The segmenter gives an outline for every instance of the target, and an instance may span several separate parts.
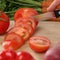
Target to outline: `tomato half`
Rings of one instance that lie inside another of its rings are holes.
[[[25,18],[34,16],[38,14],[38,13],[35,9],[31,8],[21,8],[17,10],[14,15],[14,19],[15,21],[19,18]]]
[[[16,60],[35,60],[30,53],[23,51],[17,53],[17,57]]]
[[[12,33],[8,33],[5,37],[3,44],[4,49],[14,49],[15,50],[21,47],[24,43],[24,39],[19,35],[15,33],[11,32]]]
[[[50,46],[50,40],[47,38],[43,36],[38,36],[34,37],[31,37],[29,43],[29,44],[31,48],[32,49],[37,52],[45,52]]]

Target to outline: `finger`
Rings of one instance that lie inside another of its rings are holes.
[[[60,0],[54,0],[51,5],[47,8],[47,11],[54,11],[55,8],[60,4]]]

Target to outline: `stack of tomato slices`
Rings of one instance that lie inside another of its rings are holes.
[[[11,28],[6,35],[4,40],[3,45],[4,49],[14,49],[15,50],[21,47],[25,42],[26,41],[31,37],[35,30],[38,23],[34,18],[31,17],[34,16],[38,14],[38,12],[32,8],[21,8],[19,9],[18,9],[14,15],[14,18],[15,22],[14,27]]]

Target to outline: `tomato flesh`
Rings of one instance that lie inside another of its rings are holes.
[[[16,20],[15,26],[19,25],[21,22],[25,22],[27,24],[31,25],[34,30],[35,30],[36,27],[38,23],[34,18],[19,18],[18,20],[17,18],[17,22]]]
[[[14,27],[9,31],[10,32],[8,33],[13,32],[21,36],[24,40],[24,41],[28,40],[28,39],[30,36],[30,34],[27,29],[26,29],[21,26],[16,26],[18,27]]]
[[[25,29],[24,28],[19,26],[19,29],[14,33],[16,33],[23,37],[25,41],[28,40],[28,39],[30,36],[29,32]]]
[[[32,18],[28,18],[24,19],[24,21],[32,26],[34,30],[36,28],[37,24],[36,20]]]
[[[50,40],[47,38],[43,36],[36,36],[38,37],[34,37],[30,38],[29,44],[32,49],[37,52],[45,52],[50,46]]]
[[[27,30],[28,30],[28,31],[30,34],[31,36],[33,33],[33,27],[25,22],[19,22],[21,23],[17,22],[16,22],[15,26],[21,26]],[[19,19],[19,21],[20,21],[20,20]]]
[[[5,37],[3,44],[4,49],[14,49],[15,50],[21,47],[24,43],[24,39],[20,36],[18,34],[11,32],[13,33],[8,33]]]

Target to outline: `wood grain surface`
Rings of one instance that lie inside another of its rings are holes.
[[[43,21],[39,22],[39,23],[37,27],[36,31],[33,36],[45,36],[50,39],[51,43],[51,47],[53,47],[56,43],[60,41],[60,22],[56,22],[46,21]],[[21,51],[26,51],[30,53],[35,59],[36,60],[44,60],[44,54],[46,53],[38,53],[32,50],[29,46],[29,41],[27,41],[22,47],[15,51],[18,51],[16,52]],[[6,34],[2,35],[0,37],[0,51],[4,50],[3,49],[2,47],[2,43],[4,39],[4,37]],[[12,26],[14,26],[14,22],[12,20],[11,22],[9,30]]]

